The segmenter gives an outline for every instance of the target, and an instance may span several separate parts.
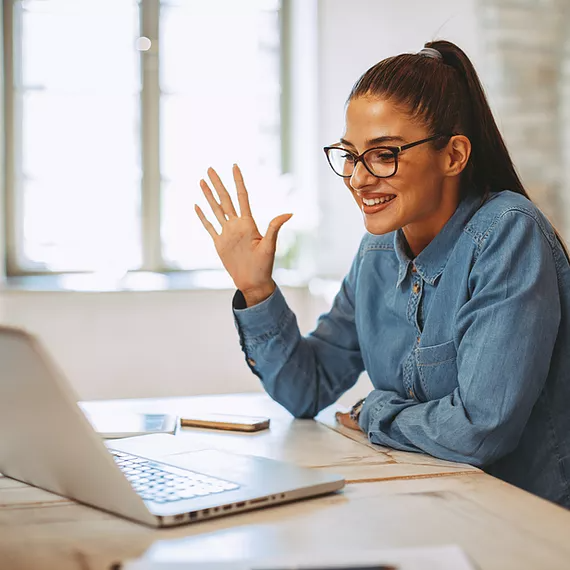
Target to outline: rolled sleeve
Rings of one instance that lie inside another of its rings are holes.
[[[240,337],[240,343],[250,369],[260,378],[267,393],[296,417],[310,418],[335,401],[339,396],[353,385],[364,368],[359,346],[354,313],[354,291],[357,274],[361,258],[357,256],[334,301],[331,310],[320,317],[316,329],[305,336],[301,336],[295,315],[288,306],[281,291],[278,287],[268,299],[252,307],[246,307],[243,297],[239,292],[234,296],[233,305],[234,320]]]

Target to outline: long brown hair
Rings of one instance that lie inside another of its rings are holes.
[[[359,97],[377,96],[391,100],[405,107],[412,117],[423,121],[433,135],[440,133],[451,134],[463,134],[471,140],[472,149],[468,164],[462,176],[462,187],[474,190],[485,199],[491,191],[510,190],[529,198],[515,169],[503,139],[496,124],[480,81],[472,63],[464,52],[451,42],[441,40],[426,43],[425,47],[437,50],[443,58],[427,57],[420,54],[403,54],[384,59],[365,72],[353,87],[348,100]]]

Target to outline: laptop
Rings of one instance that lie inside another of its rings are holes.
[[[261,457],[240,455],[212,449],[202,449],[186,453],[175,453],[176,444],[183,439],[172,435],[147,435],[104,443],[86,418],[64,376],[35,336],[21,329],[10,327],[0,327],[0,361],[2,368],[0,383],[0,471],[4,475],[126,518],[155,527],[170,527],[341,490],[345,483],[342,477]],[[169,454],[161,459],[157,452],[156,437],[161,443],[158,447],[169,449]]]

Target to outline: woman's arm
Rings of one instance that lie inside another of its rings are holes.
[[[306,338],[301,337],[295,318],[272,279],[272,273],[278,232],[292,214],[279,215],[271,221],[265,236],[261,235],[253,218],[246,189],[240,169],[234,164],[233,173],[239,207],[238,213],[227,190],[215,171],[209,168],[208,175],[217,195],[217,199],[207,181],[201,180],[201,188],[221,228],[217,230],[196,204],[196,213],[213,241],[220,259],[236,285],[238,293],[234,299],[234,312],[241,343],[251,369],[261,378],[268,393],[296,416],[312,417],[354,384],[363,368],[354,321],[354,293],[360,256],[357,257],[335,300],[331,311],[320,319],[317,329]]]
[[[556,268],[551,246],[536,220],[521,211],[509,211],[503,215],[483,244],[470,276],[471,298],[458,313],[456,327],[458,342],[458,387],[444,398],[423,403],[401,397],[394,393],[376,390],[368,396],[358,422],[372,442],[404,450],[425,452],[440,458],[483,466],[497,460],[515,448],[547,377],[561,316]]]
[[[314,417],[320,410],[334,402],[343,393],[353,385],[364,368],[360,352],[354,317],[354,294],[361,255],[357,255],[348,274],[345,278],[329,312],[320,317],[316,329],[305,337],[301,336],[295,316],[286,303],[280,290],[276,289],[272,296],[261,303],[246,309],[238,291],[234,300],[234,313],[242,347],[249,366],[260,379],[269,395],[297,417]]]

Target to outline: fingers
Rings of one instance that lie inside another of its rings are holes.
[[[208,202],[218,222],[222,225],[226,222],[226,218],[223,210],[221,206],[217,201],[214,196],[212,191],[203,178],[200,182],[200,186],[206,199]]]
[[[252,217],[252,215],[248,195],[248,193],[246,189],[241,171],[237,165],[238,164],[233,164],[233,174],[234,180],[236,187],[239,207],[241,216],[245,216]]]
[[[338,410],[335,414],[335,419],[336,417],[337,422],[346,427],[347,427],[345,421],[346,423],[346,418],[347,414],[339,411]]]
[[[207,172],[210,179],[220,199],[222,209],[224,213],[228,218],[237,217],[237,214],[229,194],[225,188],[222,182],[217,173],[214,169],[210,167]]]
[[[214,227],[207,219],[203,212],[198,205],[195,205],[195,210],[198,216],[204,227],[208,232],[213,239],[217,238],[219,234],[218,235]]]
[[[278,233],[283,225],[285,223],[294,215],[289,213],[278,216],[271,221],[268,227],[264,240],[266,240],[274,252],[276,245]]]
[[[335,417],[338,422],[342,425],[348,428],[356,430],[360,430],[360,425],[351,418],[349,413],[336,412]]]

